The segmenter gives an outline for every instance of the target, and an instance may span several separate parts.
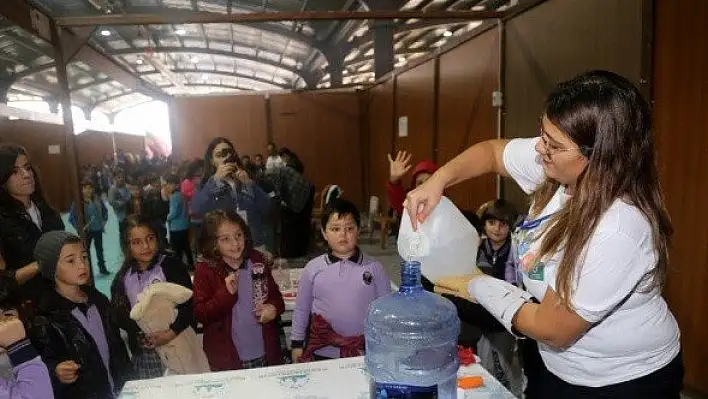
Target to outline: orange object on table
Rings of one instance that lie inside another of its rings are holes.
[[[457,386],[462,389],[472,389],[477,388],[483,386],[483,378],[480,376],[464,376],[466,377],[461,377],[457,379]]]

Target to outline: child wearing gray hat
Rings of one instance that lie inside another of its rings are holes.
[[[35,248],[35,257],[42,275],[55,288],[41,299],[31,328],[30,337],[50,372],[55,397],[71,399],[92,398],[114,398],[130,375],[130,365],[125,345],[121,338],[108,299],[90,284],[90,268],[80,237],[63,231],[54,231],[43,234]]]

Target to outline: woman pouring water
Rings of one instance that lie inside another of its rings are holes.
[[[538,138],[488,141],[474,145],[442,167],[424,184],[408,194],[405,205],[413,223],[424,221],[439,202],[444,189],[467,179],[489,173],[511,177],[533,199],[529,215],[515,232],[524,290],[488,276],[476,277],[459,287],[497,318],[510,332],[536,340],[543,361],[533,365],[526,364],[529,387],[526,398],[680,398],[683,370],[678,326],[661,295],[668,265],[668,246],[672,228],[660,190],[655,160],[650,107],[638,91],[627,79],[604,70],[584,74],[562,84],[547,98]]]

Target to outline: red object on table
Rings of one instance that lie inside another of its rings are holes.
[[[463,365],[468,365],[476,363],[476,361],[473,349],[458,345],[458,356],[460,360],[460,364]]]

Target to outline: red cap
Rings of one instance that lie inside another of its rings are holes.
[[[414,182],[418,174],[422,173],[426,173],[433,174],[437,171],[438,167],[433,161],[429,160],[423,160],[417,164],[413,171],[412,178]]]
[[[476,363],[474,352],[471,348],[467,348],[462,346],[458,346],[458,356],[460,360],[460,364],[463,365],[468,365]]]

